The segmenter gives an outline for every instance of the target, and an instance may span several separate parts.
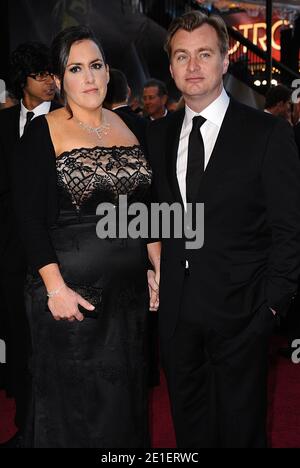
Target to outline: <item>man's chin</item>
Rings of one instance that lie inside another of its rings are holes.
[[[55,94],[51,95],[47,95],[49,94],[45,95],[44,100],[45,102],[49,102],[53,100],[55,96]]]

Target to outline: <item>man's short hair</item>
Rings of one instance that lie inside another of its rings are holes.
[[[107,87],[107,92],[105,100],[106,103],[109,104],[119,103],[127,101],[128,97],[128,84],[127,79],[124,73],[120,70],[111,68],[109,72],[110,74],[110,80]]]
[[[290,101],[292,92],[289,88],[283,85],[280,85],[276,86],[272,86],[268,91],[266,95],[266,99],[265,108],[267,109],[275,107],[278,103],[282,102],[286,103],[286,102]]]
[[[153,87],[157,87],[158,89],[158,95],[161,97],[167,95],[168,95],[168,93],[166,85],[163,81],[156,79],[152,79],[154,78],[147,80],[145,84],[144,85],[144,89],[146,88]]]
[[[42,43],[38,42],[27,42],[19,45],[12,53],[10,58],[11,74],[12,90],[17,99],[21,99],[23,96],[23,89],[26,85],[27,77],[31,74],[43,71],[51,71],[50,58],[50,52],[48,47]]]
[[[209,15],[199,11],[190,11],[177,18],[173,20],[169,28],[165,45],[165,50],[171,59],[171,42],[176,32],[180,30],[184,30],[188,32],[192,32],[205,24],[207,24],[212,27],[216,31],[219,41],[219,46],[222,56],[224,56],[228,53],[229,47],[229,38],[227,29],[225,21],[220,17],[222,16],[214,15],[207,16]]]

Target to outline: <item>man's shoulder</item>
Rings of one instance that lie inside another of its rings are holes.
[[[258,134],[263,134],[267,135],[268,133],[273,131],[274,127],[278,126],[287,126],[288,128],[288,123],[281,119],[263,111],[249,106],[231,98],[229,107],[228,111],[232,113],[235,117],[235,120],[243,125],[246,124],[247,131],[257,135]]]
[[[240,102],[235,99],[231,98],[230,101],[230,105],[232,108],[234,112],[238,113],[243,114],[252,121],[257,122],[263,122],[270,123],[274,122],[274,116],[259,109],[250,106]]]
[[[184,109],[180,109],[180,110],[170,113],[168,113],[165,117],[150,122],[148,126],[149,130],[157,133],[166,131],[169,129],[171,129],[179,123],[182,122],[185,114],[185,110]]]

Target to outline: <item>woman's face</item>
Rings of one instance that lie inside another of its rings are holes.
[[[84,40],[74,43],[71,47],[70,52],[64,76],[64,92],[68,103],[71,107],[73,105],[87,109],[95,109],[102,105],[107,91],[107,84],[109,80],[109,73],[108,68],[105,64],[101,53],[97,45],[91,40]]]

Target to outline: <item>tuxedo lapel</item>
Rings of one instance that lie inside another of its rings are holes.
[[[222,174],[226,169],[230,163],[231,157],[235,155],[241,144],[239,140],[239,132],[237,131],[243,124],[243,115],[239,112],[235,112],[235,102],[231,100],[226,113],[216,142],[212,154],[199,184],[197,200],[199,200],[199,196],[203,196],[206,191],[213,188],[213,180],[222,176]]]
[[[176,202],[183,204],[177,177],[177,163],[178,149],[181,130],[185,113],[184,109],[176,112],[169,117],[170,118],[167,136],[166,167],[166,172],[173,195]]]

